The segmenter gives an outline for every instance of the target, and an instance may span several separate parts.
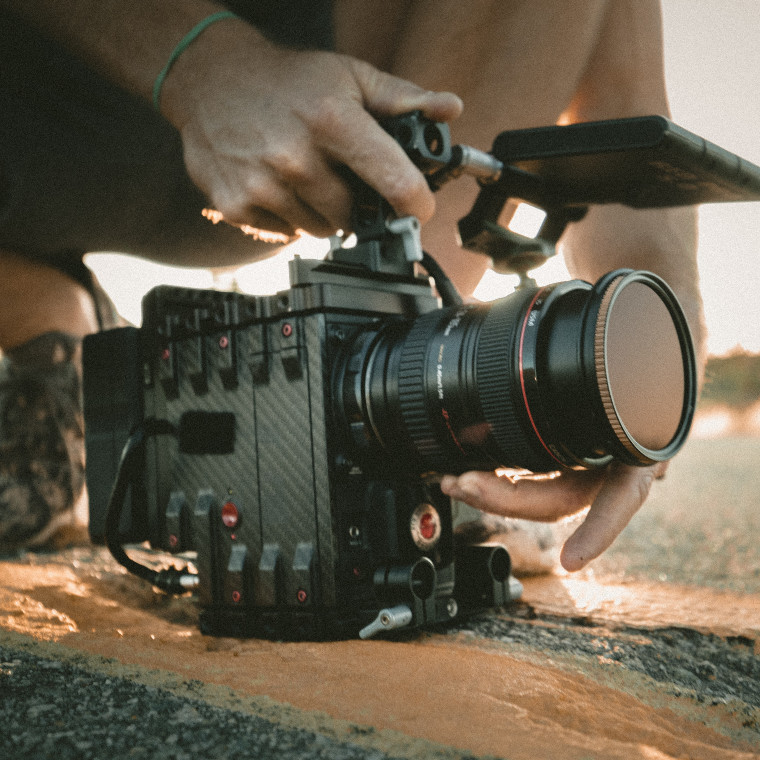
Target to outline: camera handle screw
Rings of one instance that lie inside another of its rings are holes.
[[[367,639],[380,633],[407,626],[411,623],[413,615],[411,609],[406,605],[397,605],[397,606],[380,610],[376,619],[358,632],[361,639]]]
[[[385,226],[390,235],[387,245],[389,249],[393,247],[398,249],[397,255],[399,259],[410,263],[422,261],[423,255],[420,234],[420,222],[416,217],[406,216],[386,221]]]

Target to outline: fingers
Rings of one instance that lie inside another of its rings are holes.
[[[610,466],[606,479],[583,522],[575,532],[565,543],[560,556],[561,565],[568,571],[579,570],[606,550],[621,532],[648,497],[653,481],[664,474],[668,463],[660,463],[651,467],[633,467],[617,463]]]
[[[261,193],[260,205],[264,206],[268,201],[281,208],[289,205],[289,218],[296,227],[318,237],[328,236],[339,229],[347,230],[350,222],[350,210],[352,198],[350,189],[336,171],[333,161],[318,153],[285,143],[263,153],[262,162],[267,171],[266,179],[270,188],[269,193]]]
[[[340,229],[344,229],[348,221],[343,214],[344,208],[349,201],[347,188],[327,169],[307,169],[292,161],[267,156],[262,159],[263,170],[251,174],[246,185],[235,192],[232,188],[228,198],[224,198],[221,193],[217,193],[217,202],[223,211],[225,221],[237,225],[249,225],[293,236],[298,229],[318,237],[325,237]]]
[[[654,480],[664,474],[668,463],[661,463],[648,467],[635,467],[613,462],[607,469],[516,478],[500,477],[488,472],[469,472],[457,477],[446,475],[440,485],[443,493],[489,513],[538,521],[553,521],[576,513],[590,506],[582,524],[565,543],[560,556],[561,565],[568,571],[580,570],[607,549],[646,500]]]
[[[321,145],[333,162],[347,167],[362,180],[379,192],[399,216],[414,215],[423,223],[432,216],[435,206],[434,198],[423,175],[419,172],[397,142],[380,127],[372,115],[362,109],[355,109],[345,102],[329,101],[323,104],[319,117],[312,122],[311,130],[316,142]],[[350,133],[346,128],[351,123]]]
[[[427,117],[437,121],[450,121],[459,117],[463,109],[463,102],[457,95],[447,92],[434,92],[425,90],[412,83],[381,71],[363,61],[346,57],[346,60],[351,67],[355,78],[360,87],[366,109],[376,116],[393,116],[420,109]]]
[[[270,138],[263,159],[275,179],[311,209],[325,224],[313,223],[299,228],[319,236],[331,235],[338,229],[349,230],[353,190],[345,181],[346,174],[336,167],[345,167],[377,191],[392,207],[398,216],[413,215],[423,223],[433,215],[435,207],[434,197],[422,175],[399,145],[378,123],[377,118],[419,110],[433,120],[448,121],[457,117],[463,109],[462,101],[453,94],[427,91],[409,82],[380,71],[369,64],[346,56],[322,56],[314,60],[333,72],[325,78],[336,83],[334,90],[324,90],[313,100],[307,97],[292,112],[307,129],[305,139],[293,141],[288,130],[277,139]],[[349,81],[340,80],[348,73]],[[280,213],[292,223],[291,217]],[[321,82],[314,85],[321,89]]]
[[[429,220],[435,209],[434,199],[427,183],[397,143],[378,126],[376,117],[394,116],[420,109],[426,117],[439,121],[451,121],[461,114],[463,107],[461,99],[452,93],[427,91],[412,83],[381,71],[360,60],[347,58],[363,98],[363,110],[352,119],[352,140],[344,141],[345,129],[340,129],[344,114],[323,114],[325,118],[323,139],[330,135],[329,150],[334,158],[348,167],[387,200],[399,216],[414,215],[423,223]]]
[[[195,153],[186,149],[186,158],[191,176],[229,223],[252,226],[292,235],[298,229],[318,237],[327,237],[339,229],[350,230],[354,189],[337,167],[346,167],[385,198],[399,216],[414,215],[423,223],[433,215],[435,207],[434,197],[425,179],[395,140],[382,129],[373,116],[353,101],[336,98],[324,98],[318,110],[301,116],[305,134],[299,135],[297,130],[269,137],[262,147],[245,147],[214,158],[214,171],[209,173],[205,153],[201,155],[202,164],[196,170]]]
[[[563,517],[574,514],[590,505],[604,483],[604,471],[590,471],[555,473],[540,477],[518,477],[498,476],[489,472],[469,472],[457,477],[446,475],[441,482],[441,489],[445,494],[465,502],[483,511],[508,517],[528,519],[536,521],[555,521]]]
[[[380,71],[363,62],[333,53],[272,50],[267,57],[253,56],[260,70],[250,80],[244,77],[224,78],[225,87],[203,89],[203,108],[196,107],[181,127],[186,165],[191,178],[207,196],[210,203],[232,224],[266,228],[289,235],[300,229],[321,238],[349,228],[354,190],[345,179],[352,173],[379,192],[400,216],[413,215],[426,222],[434,212],[434,198],[423,176],[394,139],[378,123],[376,118],[417,110],[438,121],[456,118],[463,108],[460,99],[449,93],[433,93]]]

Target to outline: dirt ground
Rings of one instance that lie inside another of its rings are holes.
[[[0,653],[20,671],[45,662],[74,669],[65,678],[146,685],[174,698],[191,699],[196,716],[201,704],[333,741],[349,740],[362,757],[604,758],[760,758],[760,500],[754,468],[760,454],[760,441],[749,438],[692,442],[612,551],[582,574],[526,578],[524,598],[505,611],[481,616],[442,632],[414,635],[398,641],[295,643],[209,638],[199,634],[194,600],[164,598],[122,571],[103,549],[84,546],[49,554],[27,554],[0,560]],[[0,663],[0,709],[14,668]],[[37,694],[28,715],[44,714],[45,696]],[[339,757],[335,748],[313,756]],[[138,737],[129,755],[137,756]]]

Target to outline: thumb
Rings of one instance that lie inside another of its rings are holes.
[[[457,95],[447,92],[435,92],[424,89],[408,81],[381,71],[368,63],[355,59],[349,59],[357,83],[362,94],[364,107],[375,116],[393,116],[420,109],[425,116],[436,121],[449,121],[458,117],[463,109],[463,102]]]

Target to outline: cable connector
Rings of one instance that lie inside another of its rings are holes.
[[[199,582],[198,576],[185,570],[180,570],[174,567],[169,567],[156,572],[151,582],[155,586],[165,593],[176,595],[180,595],[189,591],[198,586]]]

